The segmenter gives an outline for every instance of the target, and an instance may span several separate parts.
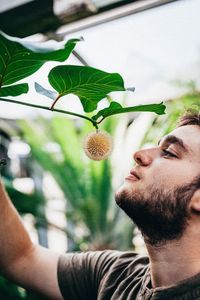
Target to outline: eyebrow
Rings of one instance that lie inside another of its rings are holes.
[[[189,151],[187,146],[186,146],[181,138],[179,138],[174,135],[170,135],[166,136],[163,140],[161,138],[158,142],[158,144],[159,146],[162,140],[162,143],[175,144],[176,144],[181,147],[184,151],[188,152]]]

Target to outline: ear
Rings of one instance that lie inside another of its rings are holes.
[[[197,190],[196,190],[191,199],[190,204],[190,208],[194,211],[198,213],[200,213],[200,189],[199,189]]]

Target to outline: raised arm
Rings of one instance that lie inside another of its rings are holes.
[[[63,299],[58,286],[57,275],[57,267],[58,259],[60,254],[39,246],[33,244],[22,222],[18,213],[14,207],[5,190],[3,185],[0,180],[0,268],[1,274],[12,280],[18,284],[28,289],[30,289],[40,293],[50,299],[58,300]]]

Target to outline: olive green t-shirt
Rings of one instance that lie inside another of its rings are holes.
[[[139,255],[133,252],[106,251],[99,251],[80,253],[74,253],[61,255],[58,264],[58,281],[60,289],[64,299],[71,300],[156,300],[200,300],[200,273],[188,279],[182,281],[177,284],[171,286],[158,288],[153,289],[151,285],[149,262],[148,257]]]

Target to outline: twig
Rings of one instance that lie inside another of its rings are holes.
[[[0,101],[8,102],[18,104],[32,107],[46,110],[51,111],[57,112],[60,113],[67,114],[79,117],[87,120],[90,121],[95,128],[98,129],[98,127],[97,122],[90,118],[86,116],[72,112],[68,111],[61,110],[59,109],[55,109],[51,107],[50,108],[45,106],[38,105],[30,103],[23,102],[9,99],[5,99],[0,97]],[[58,101],[58,98],[57,99]]]

